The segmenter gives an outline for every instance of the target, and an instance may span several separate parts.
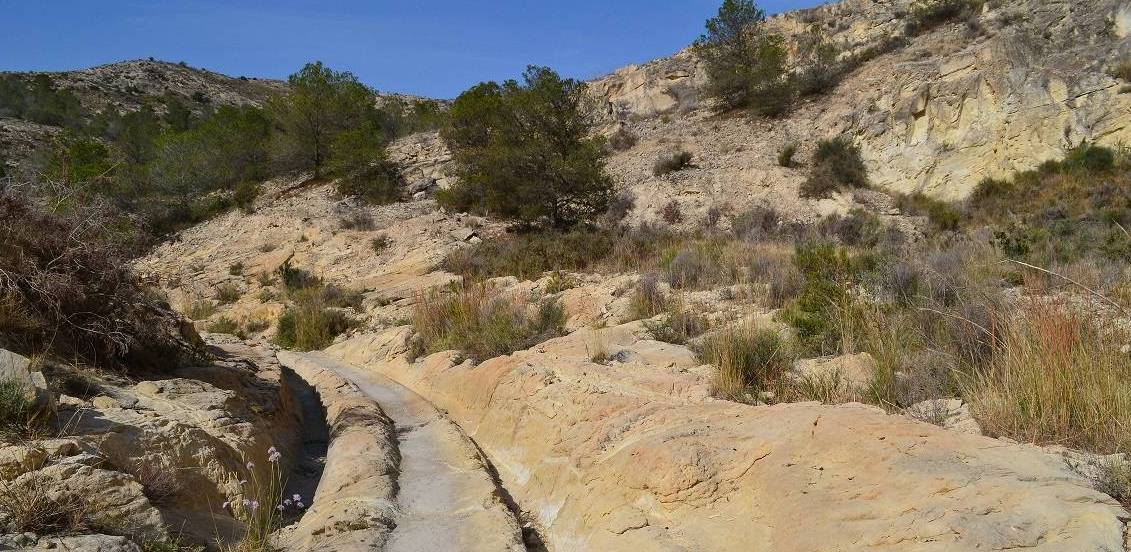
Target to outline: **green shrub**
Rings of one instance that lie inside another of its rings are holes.
[[[1131,81],[1131,59],[1124,58],[1109,70],[1109,75],[1114,78],[1126,81]]]
[[[327,167],[340,175],[361,168],[370,160],[366,155],[379,156],[384,136],[380,134],[379,111],[375,108],[375,94],[348,71],[335,71],[318,62],[306,64],[301,70],[289,76],[287,92],[268,99],[267,110],[279,130],[273,134],[271,148],[276,164],[281,167],[313,171],[314,178],[320,178]]]
[[[976,15],[981,10],[984,0],[916,0],[911,7],[911,11],[905,24],[905,35],[910,36],[915,36],[929,31],[943,24],[957,19]]]
[[[777,157],[777,162],[781,167],[791,168],[796,166],[796,162],[794,159],[797,149],[797,144],[791,142],[783,146]]]
[[[27,391],[19,381],[8,379],[10,380],[0,380],[0,435],[6,438],[16,435],[25,435],[28,431],[33,418],[32,405],[27,396]]]
[[[364,296],[360,291],[356,290],[343,288],[333,284],[329,284],[320,288],[319,292],[322,300],[326,305],[338,308],[352,308],[360,311]]]
[[[370,123],[356,129],[344,131],[337,135],[331,145],[332,156],[330,162],[330,168],[338,178],[336,189],[341,196],[354,197],[371,204],[387,204],[400,200],[403,192],[403,182],[396,165],[388,160],[384,147],[385,137],[376,124]]]
[[[716,16],[706,21],[706,33],[697,39],[693,47],[695,52],[704,62],[708,76],[707,95],[717,99],[726,108],[746,108],[759,115],[770,116],[783,114],[791,108],[794,94],[794,83],[788,67],[788,54],[784,38],[767,30],[764,25],[765,15],[751,0],[724,0]]]
[[[444,205],[455,210],[474,210],[526,225],[545,224],[560,229],[595,220],[605,212],[613,191],[612,181],[604,170],[604,159],[607,154],[603,138],[597,135],[586,105],[591,100],[583,82],[563,78],[548,68],[531,66],[524,72],[522,84],[515,81],[481,83],[464,92],[452,103],[447,124],[440,134],[451,151],[459,183],[435,197]]]
[[[614,151],[625,151],[635,146],[638,141],[638,137],[630,130],[622,126],[610,136],[607,141],[608,146]]]
[[[289,291],[295,291],[310,288],[321,287],[321,279],[311,274],[302,268],[294,267],[288,258],[277,270],[280,280]]]
[[[366,210],[356,210],[344,215],[339,218],[339,226],[345,230],[354,230],[367,231],[375,229],[376,225],[370,213]]]
[[[482,285],[452,286],[444,290],[433,290],[421,297],[414,312],[413,325],[422,338],[427,353],[451,349],[460,350],[479,361],[525,349],[562,333],[565,320],[564,312],[556,302],[547,301],[529,305],[511,298],[495,295]]]
[[[244,213],[252,213],[254,210],[254,203],[260,192],[260,188],[257,183],[250,181],[241,181],[234,189],[232,198],[235,205]]]
[[[518,234],[502,239],[484,241],[478,244],[456,250],[445,259],[442,267],[447,271],[476,279],[510,275],[522,278],[533,279],[548,271],[560,270],[569,271],[586,271],[610,254],[616,241],[616,234],[611,231],[577,228],[564,232],[546,231]]]
[[[237,302],[241,296],[240,288],[236,284],[230,283],[225,283],[216,286],[216,296],[218,303],[222,305]]]
[[[44,373],[55,392],[87,400],[101,394],[102,386],[98,379],[78,367],[66,366],[50,363],[44,365]]]
[[[702,334],[708,329],[708,323],[702,316],[688,309],[682,301],[673,299],[665,302],[662,312],[667,315],[658,321],[645,320],[644,325],[654,340],[680,345],[687,344],[689,340]]]
[[[236,262],[229,266],[229,274],[234,276],[238,276],[243,274],[244,268],[244,264],[241,262]]]
[[[896,205],[902,212],[913,215],[926,216],[934,229],[938,231],[957,231],[964,215],[959,208],[950,203],[934,199],[920,192],[910,194],[898,194],[894,196]]]
[[[327,307],[322,299],[320,291],[307,289],[297,292],[293,305],[287,307],[278,320],[277,331],[274,341],[281,347],[305,351],[321,349],[331,344],[335,337],[356,326],[356,322],[339,310]]]
[[[211,301],[204,299],[198,299],[192,301],[185,307],[184,312],[186,316],[193,320],[202,320],[206,319],[216,312],[216,307]]]
[[[842,136],[832,139],[820,140],[814,153],[809,176],[800,188],[800,193],[803,197],[820,198],[828,197],[833,191],[843,188],[864,188],[868,186],[867,170],[861,158],[859,147],[853,144],[849,138]]]
[[[793,354],[789,345],[777,332],[767,329],[757,329],[745,326],[737,328],[724,328],[709,336],[704,343],[701,358],[702,362],[714,365],[715,370],[712,382],[712,390],[717,396],[734,400],[744,400],[748,394],[756,398],[759,391],[770,390],[780,383],[782,376],[792,365]]]
[[[659,156],[653,166],[653,176],[660,176],[681,170],[689,166],[692,158],[692,153],[683,150],[671,152]]]
[[[267,329],[270,325],[269,321],[262,319],[250,319],[244,322],[243,330],[248,333],[260,333]]]
[[[798,93],[803,96],[823,94],[834,88],[853,67],[850,63],[838,63],[839,49],[827,37],[823,28],[817,24],[813,24],[807,32],[799,36],[796,57],[796,63],[802,67],[796,78],[796,85]]]
[[[46,125],[59,126],[75,130],[80,129],[89,115],[83,110],[80,100],[71,90],[56,87],[50,76],[38,73],[27,82],[23,76],[14,74],[0,76],[0,116],[19,118]]]
[[[850,255],[846,250],[829,243],[810,243],[798,244],[793,261],[805,280],[796,300],[777,314],[779,318],[795,328],[802,349],[817,356],[840,352],[843,326],[843,317],[851,311],[854,301],[848,289],[860,280],[862,274],[873,266],[874,258]]]
[[[393,241],[385,234],[380,234],[371,239],[370,245],[373,252],[379,254],[389,247]]]
[[[51,143],[37,152],[35,163],[39,171],[49,180],[68,184],[91,183],[98,179],[102,179],[102,184],[113,171],[114,164],[111,159],[110,150],[98,140],[67,130],[53,137]]]

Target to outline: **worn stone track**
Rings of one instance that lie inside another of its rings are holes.
[[[377,404],[392,423],[393,432],[385,446],[395,454],[373,454],[372,466],[382,472],[390,457],[396,462],[393,506],[378,536],[364,540],[366,548],[397,552],[442,551],[494,552],[501,551],[525,552],[521,530],[515,516],[508,508],[484,457],[458,427],[432,405],[413,392],[382,376],[315,353],[285,353],[278,355],[283,365],[294,368],[301,375],[320,374],[319,379],[326,379],[329,373],[337,376],[349,386]],[[336,435],[332,435],[327,470],[333,470]],[[320,518],[331,519],[337,515],[330,506],[317,513]],[[341,519],[349,519],[349,506],[343,503]],[[354,454],[354,448],[341,447],[342,454]],[[350,464],[356,467],[358,458],[352,458]]]

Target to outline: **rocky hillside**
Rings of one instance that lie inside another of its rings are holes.
[[[1061,158],[1066,150],[1084,140],[1109,145],[1131,142],[1126,115],[1131,108],[1128,84],[1112,72],[1131,52],[1131,6],[1120,0],[1089,0],[1069,2],[1011,1],[987,2],[978,16],[945,24],[919,36],[904,36],[912,3],[905,0],[849,0],[773,17],[769,24],[796,39],[815,24],[841,49],[841,58],[865,61],[828,95],[813,98],[786,119],[767,124],[753,148],[775,151],[789,141],[804,143],[845,132],[862,146],[874,183],[900,192],[924,191],[940,198],[965,198],[980,179],[1032,168],[1044,160]],[[706,103],[696,92],[706,80],[704,70],[689,51],[668,58],[622,69],[593,83],[609,118],[631,124],[634,119],[697,111]],[[764,169],[758,161],[739,157],[734,165]],[[678,137],[694,144],[697,138],[679,133]]]
[[[30,80],[40,75],[48,77],[58,87],[74,91],[86,109],[94,113],[110,107],[127,110],[137,109],[145,98],[171,93],[199,104],[227,105],[260,104],[270,95],[285,90],[286,85],[283,81],[243,77],[232,77],[188,65],[149,59],[125,61],[72,71],[33,73],[0,73],[0,76],[12,76],[25,80]]]
[[[1118,0],[988,1],[976,13],[917,28],[908,0],[846,0],[769,19],[793,50],[815,26],[838,47],[842,73],[833,90],[801,98],[794,111],[777,119],[721,112],[702,94],[706,72],[691,50],[593,80],[603,133],[616,139],[605,166],[622,198],[623,217],[567,232],[518,232],[495,218],[445,210],[435,193],[454,185],[451,154],[435,131],[399,138],[388,149],[408,188],[401,201],[377,206],[342,194],[335,182],[292,174],[267,180],[249,203],[182,230],[130,264],[133,271],[206,336],[210,356],[133,380],[99,373],[92,384],[64,364],[56,370],[4,352],[0,364],[58,412],[53,432],[0,446],[0,512],[13,509],[4,491],[40,485],[97,487],[92,503],[107,507],[63,528],[0,516],[0,549],[32,546],[134,550],[181,544],[242,540],[248,550],[372,550],[640,551],[1007,550],[1131,551],[1131,434],[1131,309],[1125,284],[1131,253],[1121,221],[1131,220],[1131,156],[1113,148],[1131,137],[1131,95],[1115,69],[1131,51],[1131,5]],[[84,106],[128,106],[132,94],[206,94],[210,102],[255,103],[281,83],[221,77],[158,62],[130,62],[52,77],[84,91]],[[802,195],[818,140],[836,136],[858,145],[872,185],[811,198]],[[277,504],[287,513],[257,526],[244,476],[280,450],[298,498]],[[960,206],[901,195],[918,190],[936,198],[964,199],[986,177],[1003,181]],[[4,120],[26,143],[36,124]],[[1046,253],[1050,271],[1018,263]],[[170,467],[171,481],[142,466]],[[666,170],[663,161],[680,152],[684,161]],[[1113,147],[1072,149],[1084,140]],[[208,511],[221,527],[208,535]]]
[[[82,111],[92,114],[111,109],[117,111],[134,111],[145,103],[154,104],[153,99],[169,94],[179,99],[191,110],[198,113],[203,109],[223,105],[261,104],[269,95],[285,90],[285,82],[244,77],[236,78],[181,64],[150,60],[131,60],[84,69],[60,72],[0,72],[0,79],[10,79],[15,82],[30,83],[39,78],[47,78],[55,89],[70,91],[81,105]],[[16,163],[60,130],[57,126],[5,116],[0,108],[0,149],[10,163]],[[166,108],[164,104],[157,103],[154,108],[163,113]]]

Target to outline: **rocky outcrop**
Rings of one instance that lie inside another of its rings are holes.
[[[1063,157],[1066,150],[1085,140],[1110,146],[1131,141],[1127,114],[1131,109],[1131,94],[1124,93],[1128,85],[1108,73],[1131,52],[1126,22],[1131,9],[1123,0],[1087,0],[1076,2],[1043,2],[1028,0],[992,3],[977,17],[949,22],[924,35],[900,42],[912,3],[902,0],[850,0],[773,17],[767,24],[794,42],[815,27],[841,49],[841,59],[862,62],[832,93],[805,101],[781,124],[800,129],[796,136],[762,142],[774,152],[789,140],[808,142],[845,132],[861,144],[873,184],[901,192],[923,191],[948,200],[966,197],[980,180],[1034,168],[1043,161]],[[603,114],[621,121],[711,107],[696,94],[706,82],[705,74],[689,50],[672,57],[625,68],[591,83]],[[696,136],[667,133],[673,138],[697,141]],[[772,162],[751,169],[769,170]]]
[[[295,458],[301,421],[291,393],[272,354],[256,346],[220,342],[214,351],[218,358],[211,363],[181,368],[172,367],[164,378],[131,383],[112,377],[85,385],[72,373],[72,384],[52,371],[52,386],[89,392],[83,397],[60,395],[58,423],[42,429],[66,434],[67,438],[36,438],[0,447],[0,489],[27,493],[42,489],[54,500],[75,501],[75,530],[93,530],[128,537],[124,550],[132,550],[131,544],[166,539],[171,527],[188,542],[212,543],[217,536],[230,542],[240,534],[240,525],[219,506],[238,490],[245,463],[272,445],[288,453],[285,458]],[[91,536],[77,540],[75,546],[111,546],[117,538]],[[51,535],[40,535],[28,542],[66,548],[70,541]],[[23,529],[17,524],[0,519],[0,531],[10,540]],[[10,356],[2,357],[0,363],[11,367]],[[0,503],[0,518],[6,510]]]
[[[1004,549],[1123,551],[1124,511],[1114,500],[1094,490],[1062,462],[1038,449],[945,430],[858,404],[829,406],[807,403],[754,407],[708,398],[705,367],[695,367],[691,355],[671,355],[667,362],[653,355],[644,362],[597,364],[588,360],[585,331],[475,365],[451,353],[438,353],[414,364],[405,362],[406,330],[356,337],[328,351],[398,380],[443,408],[477,441],[499,470],[500,478],[519,505],[536,515],[553,550],[732,550],[738,543],[751,550],[959,550]],[[648,346],[635,323],[609,335],[611,347],[632,352]]]

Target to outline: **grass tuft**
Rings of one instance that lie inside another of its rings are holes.
[[[742,326],[724,328],[709,336],[703,346],[701,361],[714,365],[715,370],[712,382],[712,390],[717,397],[748,401],[747,396],[756,398],[759,391],[768,391],[779,384],[783,375],[792,365],[793,353],[789,343],[773,330]]]
[[[531,306],[514,298],[494,294],[482,283],[463,286],[450,286],[445,289],[435,289],[421,296],[414,312],[413,325],[422,338],[427,353],[448,350],[459,350],[480,361],[530,347],[540,342],[562,334],[565,318],[564,312],[556,302],[544,301]]]

